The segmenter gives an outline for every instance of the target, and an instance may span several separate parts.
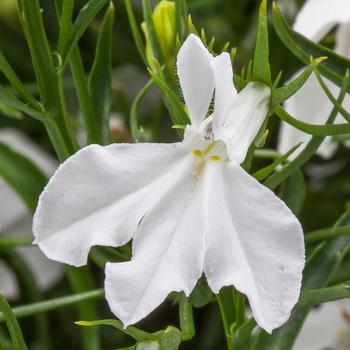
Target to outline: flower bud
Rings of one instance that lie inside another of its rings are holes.
[[[162,54],[169,69],[173,69],[175,60],[174,56],[175,52],[176,30],[175,3],[171,1],[166,0],[162,0],[155,8],[152,15],[152,18],[155,30]],[[148,30],[147,32],[146,22],[142,23],[142,28],[144,32],[146,40],[146,57],[149,64],[151,68],[153,65],[152,63],[154,55],[151,45]]]

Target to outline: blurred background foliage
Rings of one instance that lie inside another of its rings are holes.
[[[349,150],[340,145],[337,153],[331,161],[326,161],[316,156],[302,169],[305,176],[305,200],[299,212],[305,232],[331,226],[343,211],[350,194],[350,183],[348,179],[350,169]],[[219,50],[228,41],[238,49],[234,69],[239,73],[252,57],[254,46],[259,2],[255,0],[187,0],[188,9],[196,28],[204,28],[208,38],[216,36],[215,48]],[[123,0],[114,1],[116,17],[113,33],[113,50],[112,54],[113,70],[113,88],[112,113],[115,117],[111,132],[115,142],[128,142],[132,140],[129,125],[131,103],[139,91],[150,77],[134,43]],[[38,92],[29,52],[17,14],[15,0],[0,0],[0,48],[18,75],[35,96]],[[142,102],[139,121],[148,140],[169,142],[178,138],[177,131],[171,128],[172,122],[158,90],[155,86]],[[203,308],[194,310],[196,325],[196,336],[192,341],[183,344],[183,349],[194,349],[207,350],[224,348],[225,341],[218,308],[208,304]],[[80,329],[72,323],[78,319],[75,308],[65,307],[48,314],[51,349],[81,349]],[[284,82],[303,64],[288,51],[271,28],[270,35],[270,58],[273,78],[282,70]],[[53,149],[44,128],[40,122],[25,116],[21,119],[8,118],[0,105],[0,128],[13,127],[23,131],[36,143],[54,155]],[[86,71],[90,71],[93,62],[98,32],[103,15],[102,10],[80,40],[79,45]],[[146,320],[140,323],[140,328],[155,331],[177,322],[177,308],[172,307],[172,302],[168,301],[159,308]],[[44,22],[52,49],[56,46],[58,34],[58,23],[53,0],[41,0]],[[69,113],[74,121],[77,134],[81,133],[82,125],[71,74],[67,69],[64,81],[64,89],[68,103]],[[131,345],[130,340],[121,333],[107,327],[99,328],[104,349],[108,349]],[[38,332],[35,317],[19,319],[29,349],[41,349],[36,344]],[[304,1],[282,0],[277,2],[290,23]],[[46,299],[69,294],[68,282],[64,279],[45,294]],[[278,131],[278,121],[276,117],[270,125],[270,132],[267,143],[267,148],[275,148]],[[98,305],[98,318],[111,318],[112,316],[105,301],[101,300]],[[143,20],[140,0],[135,0],[133,7],[140,26]],[[104,272],[94,266],[94,275],[98,286],[103,286]],[[28,296],[24,287],[19,299],[13,305],[25,304]],[[202,295],[196,295],[197,304],[207,301],[205,287]],[[260,159],[254,162],[253,169],[259,169],[268,162]],[[77,0],[75,6],[77,12],[87,1]],[[326,39],[326,45],[333,46],[332,37]],[[7,80],[1,76],[1,83],[7,85]],[[5,330],[0,325],[0,337]],[[0,349],[6,349],[5,344],[0,344]]]

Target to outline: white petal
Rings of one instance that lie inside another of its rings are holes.
[[[336,32],[336,44],[334,50],[339,54],[348,58],[350,58],[350,19],[349,22],[344,24],[339,25],[339,26]]]
[[[205,47],[199,38],[193,34],[190,34],[183,44],[179,51],[177,58],[177,72],[185,102],[187,106],[192,126],[198,128],[206,116],[214,91],[214,77],[211,65],[213,57]]]
[[[321,125],[325,123],[333,107],[333,106],[319,84],[317,78],[312,74],[307,81],[299,91],[285,102],[285,109],[293,116],[304,122],[311,124],[319,124]],[[308,134],[304,133],[284,122],[281,122],[281,129],[279,134],[278,147],[279,152],[284,153],[288,151],[293,146],[300,142],[305,143],[289,158],[292,159],[300,153],[312,136]],[[316,153],[325,158],[330,158],[336,150],[337,146],[330,137],[327,137],[322,144]],[[334,96],[338,96],[339,92],[339,88],[330,81],[325,78],[323,79]],[[336,119],[336,123],[345,123],[344,118],[339,114]],[[347,103],[349,102],[344,101],[343,106],[348,109]],[[296,76],[300,74],[299,71]]]
[[[261,83],[253,82],[255,83],[250,83],[238,94],[234,104],[227,116],[222,129],[222,138],[226,145],[228,154],[230,159],[240,164],[244,159],[249,148],[261,127],[267,115],[269,106],[271,93],[269,87]]]
[[[297,219],[280,199],[271,191],[259,183],[238,165],[232,162],[228,163],[219,163],[212,163],[205,175],[209,178],[205,181],[211,185],[208,217],[207,246],[204,270],[211,288],[216,294],[223,286],[232,285],[248,297],[253,314],[258,324],[268,332],[282,325],[288,318],[293,307],[298,299],[301,285],[302,271],[304,264],[304,245],[302,229]]]
[[[226,51],[218,56],[216,56],[212,62],[213,72],[214,70],[215,86],[215,94],[214,117],[214,135],[216,136],[220,135],[221,127],[230,108],[233,105],[237,92],[233,84],[233,76],[232,65],[231,61],[230,56]]]
[[[124,326],[138,322],[156,308],[167,296],[172,291],[184,291],[188,296],[203,272],[204,246],[204,232],[202,216],[202,209],[203,201],[201,196],[202,190],[200,184],[194,185],[195,179],[192,174],[193,163],[186,170],[185,166],[180,177],[176,175],[172,186],[152,212],[142,220],[133,243],[133,257],[131,262],[107,264],[105,285],[106,297],[114,314],[123,321]]]
[[[293,350],[311,350],[330,349],[347,350],[350,338],[349,331],[349,324],[346,317],[343,315],[349,315],[350,311],[350,304],[348,299],[344,299],[331,302],[325,303],[314,309],[308,315],[306,320],[293,348]]]
[[[311,40],[318,41],[322,39],[334,25],[341,23],[345,23],[350,21],[350,8],[348,0],[308,0],[299,13],[294,24],[294,29]]]
[[[185,151],[181,143],[175,144],[115,144],[104,147],[92,145],[83,149],[62,164],[50,181],[40,198],[37,210],[34,217],[33,230],[36,237],[35,241],[49,258],[73,265],[80,266],[86,264],[88,253],[91,247],[96,245],[111,246],[119,246],[128,242],[134,234],[141,219],[161,196],[172,174],[173,169],[178,163],[183,161]]]

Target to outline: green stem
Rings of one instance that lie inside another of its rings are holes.
[[[192,306],[189,300],[184,294],[185,293],[181,293],[179,302],[179,306],[180,326],[181,330],[182,340],[189,340],[193,338],[195,334],[195,329],[194,325],[193,316]]]
[[[0,248],[6,248],[22,246],[29,246],[31,245],[33,241],[33,237],[31,236],[18,237],[8,236],[0,236]]]
[[[350,235],[350,226],[341,226],[343,227],[338,227],[323,229],[311,232],[306,234],[305,237],[305,242],[308,243],[312,243],[340,236],[343,236]]]
[[[232,336],[231,327],[234,324],[236,315],[235,314],[235,303],[232,291],[232,287],[224,287],[216,297],[218,302],[225,333],[226,340],[227,344],[227,350],[233,350]]]
[[[104,294],[104,289],[96,289],[90,291],[68,296],[52,299],[41,302],[34,303],[26,305],[13,308],[14,315],[18,318],[30,316],[36,314],[54,310],[74,304],[83,301],[94,299],[98,299],[103,298]],[[0,312],[0,322],[4,321],[4,315]]]
[[[86,128],[87,132],[87,139],[89,144],[94,143],[100,143],[102,138],[100,131],[100,127],[95,116],[94,112],[94,108],[88,88],[88,84],[83,65],[80,53],[76,45],[72,50],[70,58],[70,64],[72,72],[78,98]]]
[[[90,268],[87,266],[81,268],[69,267],[66,269],[68,277],[72,290],[76,293],[83,293],[94,288],[95,287]],[[84,350],[95,350],[100,349],[99,329],[95,328],[87,328],[82,331]],[[78,304],[79,313],[79,317],[84,320],[92,320],[96,318],[97,311],[97,307],[96,303],[91,300],[86,300]]]
[[[296,306],[297,307],[305,307],[315,306],[323,303],[337,300],[341,299],[350,298],[350,282],[348,281],[339,285],[330,287],[305,291],[301,293],[300,298]]]
[[[7,248],[8,249],[0,249],[0,257],[14,272],[18,281],[19,286],[21,291],[21,296],[25,301],[34,302],[39,302],[42,298],[41,293],[37,285],[34,277],[26,264],[16,252],[12,250]],[[51,347],[50,341],[51,337],[50,336],[48,318],[46,314],[42,313],[43,314],[36,315],[34,319],[36,328],[37,338],[41,348],[44,349],[50,349]],[[1,320],[1,313],[0,318]]]

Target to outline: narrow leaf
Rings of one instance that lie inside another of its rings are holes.
[[[126,328],[125,329],[121,321],[113,319],[105,319],[107,320],[89,321],[80,321],[74,322],[78,325],[83,326],[97,326],[102,325],[111,326],[128,335],[138,342],[140,342],[148,340],[156,339],[156,337],[151,334],[141,330],[133,326],[130,326]]]
[[[306,64],[308,64],[310,56],[317,57],[327,57],[327,61],[319,67],[320,72],[326,77],[340,87],[341,87],[346,70],[350,68],[350,60],[349,60],[342,56],[338,55],[332,50],[322,46],[306,38],[300,34],[293,31],[286,21],[275,3],[273,5],[273,24],[277,34],[289,50]],[[347,91],[350,92],[350,84],[347,88]]]
[[[60,54],[62,58],[62,68],[66,65],[68,57],[74,45],[78,43],[79,40],[85,31],[97,14],[108,1],[109,0],[90,0],[80,11],[78,16],[73,25],[69,36],[61,43],[61,49]]]
[[[267,10],[266,8],[267,4],[267,0],[262,0],[259,11],[258,21],[258,25],[256,43],[254,55],[253,70],[253,80],[260,81],[268,85],[271,85],[271,74],[269,60],[269,42],[268,35]]]
[[[4,315],[9,331],[12,340],[14,345],[17,350],[27,350],[26,344],[25,344],[20,327],[11,309],[11,308],[4,297],[0,295],[0,308]]]
[[[47,178],[37,166],[32,163],[29,159],[11,149],[10,147],[3,143],[0,143],[0,175],[19,195],[24,201],[32,212],[35,210],[38,198],[47,182]]]
[[[350,298],[350,282],[346,282],[336,286],[305,291],[301,295],[299,301],[296,307],[315,306],[323,303],[337,300],[346,298]]]
[[[112,99],[112,36],[114,20],[114,7],[112,2],[111,2],[101,27],[97,45],[95,57],[89,81],[89,90],[93,103],[95,114],[97,117],[102,139],[101,140],[102,144],[109,144],[109,122]]]

